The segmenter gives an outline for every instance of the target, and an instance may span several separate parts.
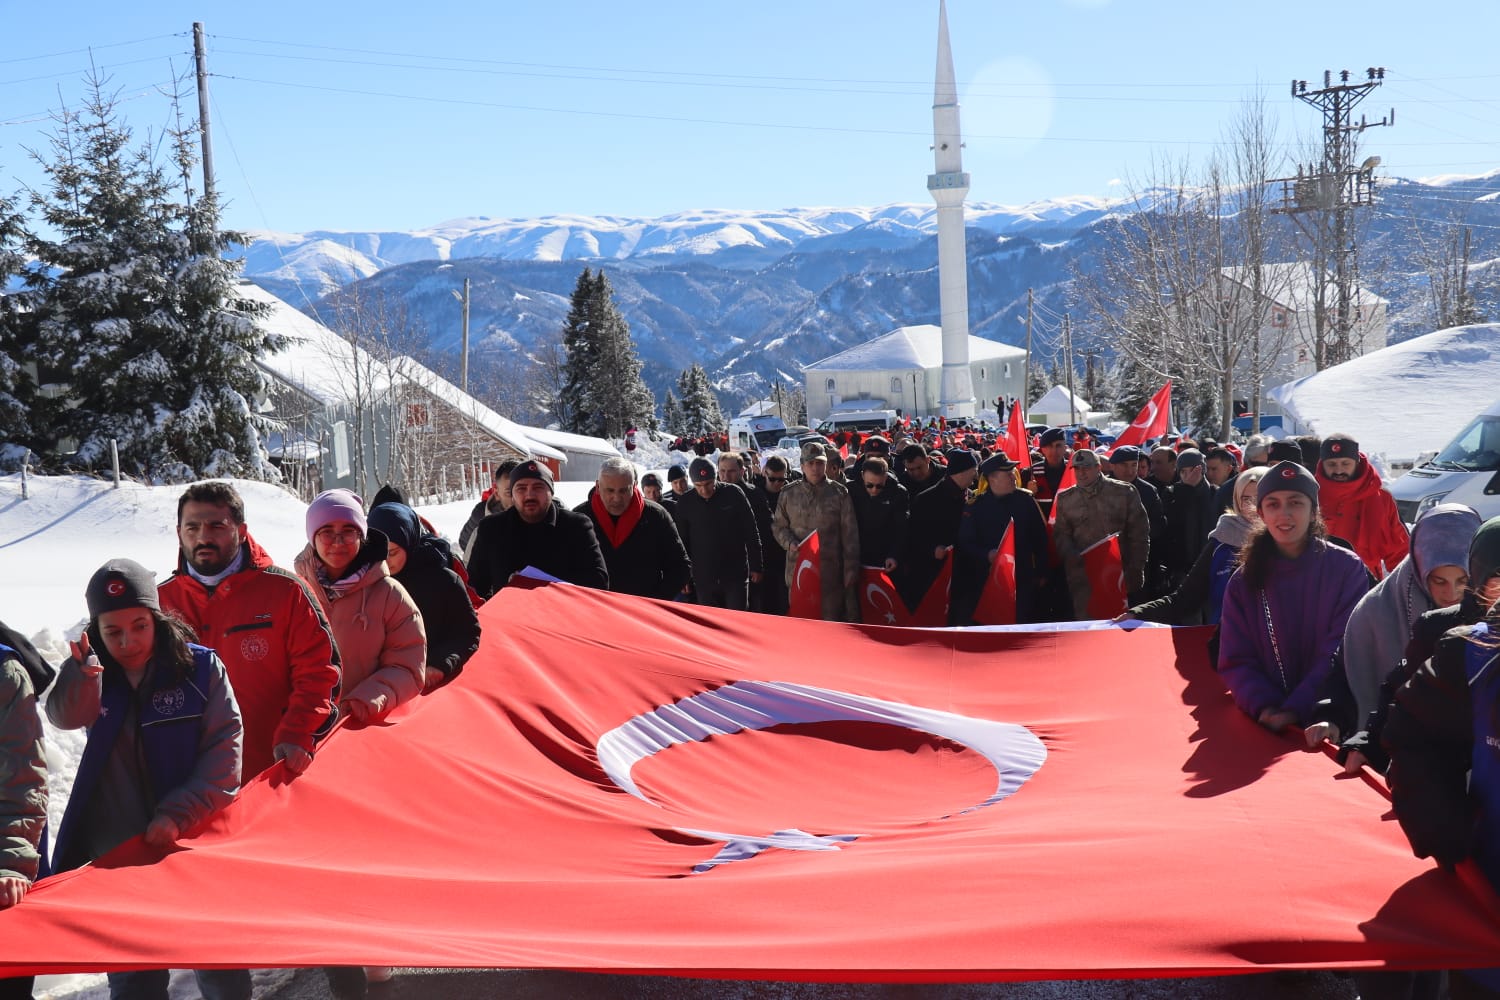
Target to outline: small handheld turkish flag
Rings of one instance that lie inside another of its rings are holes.
[[[1128,606],[1123,566],[1118,533],[1113,533],[1085,549],[1082,556],[1089,583],[1089,599],[1084,618],[1090,620],[1104,620],[1111,619],[1127,610]]]
[[[1148,401],[1131,424],[1116,439],[1113,445],[1139,445],[1152,438],[1158,437],[1166,433],[1169,425],[1172,381],[1168,380],[1164,386]]]
[[[863,566],[860,588],[861,621],[866,624],[906,627],[912,624],[910,614],[886,571],[882,567]]]
[[[822,619],[822,599],[819,534],[815,530],[800,542],[794,556],[795,566],[789,598],[788,616],[812,619]]]
[[[987,579],[973,614],[976,623],[987,625],[1009,625],[1017,623],[1017,590],[1014,521],[1006,528]]]

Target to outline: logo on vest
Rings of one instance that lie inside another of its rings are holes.
[[[270,647],[266,640],[257,634],[243,638],[240,644],[240,652],[243,659],[249,661],[263,660],[270,652]]]
[[[181,687],[168,690],[161,690],[154,693],[152,699],[152,708],[158,715],[169,715],[181,710],[185,704],[185,695]]]

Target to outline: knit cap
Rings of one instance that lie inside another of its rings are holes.
[[[548,466],[533,459],[518,464],[509,474],[509,483],[512,489],[521,481],[527,479],[535,479],[543,482],[552,490],[554,483],[552,474]]]
[[[318,495],[310,504],[306,516],[306,533],[310,542],[322,527],[339,522],[347,522],[356,526],[362,536],[366,534],[368,526],[362,499],[351,490],[339,488],[326,491]]]
[[[1318,505],[1319,486],[1313,474],[1295,461],[1282,461],[1268,469],[1259,482],[1257,489],[1257,506],[1259,507],[1271,492],[1290,491],[1302,493],[1310,499],[1314,508]]]
[[[86,588],[85,598],[90,618],[97,619],[102,613],[130,608],[142,607],[159,611],[160,605],[154,575],[140,564],[130,559],[119,558],[108,561],[93,574]]]

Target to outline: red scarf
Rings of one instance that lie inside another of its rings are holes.
[[[639,489],[634,489],[630,503],[623,514],[617,520],[607,511],[596,488],[590,495],[590,502],[595,518],[611,547],[617,550],[625,541],[637,525],[645,509],[645,500]]]

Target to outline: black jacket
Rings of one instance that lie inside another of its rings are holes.
[[[662,599],[671,599],[680,593],[690,580],[691,566],[671,514],[661,505],[646,499],[639,521],[617,548],[610,544],[608,533],[601,527],[598,514],[593,508],[591,491],[590,498],[573,510],[590,518],[608,570],[610,591]]]
[[[554,499],[542,521],[532,526],[522,519],[516,507],[483,519],[476,531],[468,566],[471,586],[486,599],[505,586],[513,573],[531,566],[565,581],[598,589],[609,589],[608,572],[590,518],[562,508]]]
[[[888,477],[882,489],[873,494],[866,490],[860,476],[851,481],[849,494],[859,529],[861,564],[868,566],[882,566],[887,558],[901,561],[906,540],[910,496],[906,488],[894,477]]]
[[[401,572],[393,577],[407,590],[421,613],[427,640],[426,666],[441,672],[447,681],[455,677],[479,647],[480,627],[466,586],[449,564],[446,545],[429,544],[429,537],[423,537],[417,547],[407,550],[407,561]]]
[[[1189,572],[1203,549],[1223,510],[1214,509],[1218,492],[1204,480],[1195,487],[1182,482],[1171,484],[1162,498],[1165,506],[1166,532],[1164,560],[1168,569],[1179,574]]]
[[[1030,492],[1018,489],[1004,496],[985,492],[962,510],[958,535],[954,581],[954,602],[960,605],[958,617],[967,621],[977,603],[990,572],[989,552],[998,547],[1009,525],[1013,525],[1017,595],[1017,622],[1037,622],[1039,594],[1049,562],[1049,534],[1038,504]]]
[[[695,490],[681,495],[672,512],[692,565],[693,580],[703,589],[712,589],[707,585],[721,581],[744,581],[750,571],[761,572],[764,566],[761,542],[753,511],[743,491],[736,486],[719,482],[710,500],[705,500]]]
[[[967,499],[967,492],[946,475],[935,486],[915,495],[911,500],[904,557],[899,559],[897,584],[908,607],[916,608],[941,569],[942,562],[934,557],[936,547],[956,544],[960,522]]]

